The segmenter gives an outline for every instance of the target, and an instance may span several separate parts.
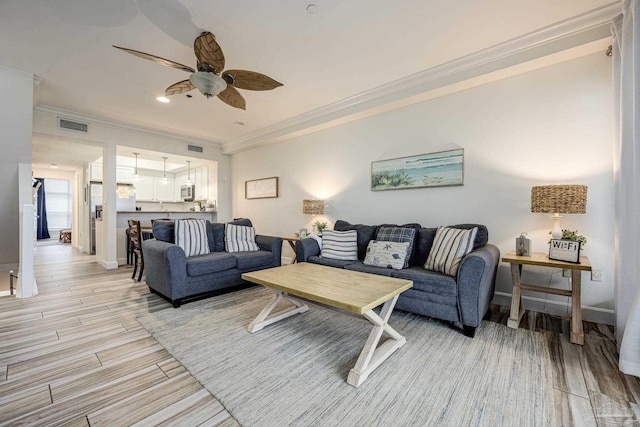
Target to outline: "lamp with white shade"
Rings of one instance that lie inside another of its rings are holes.
[[[587,186],[583,185],[548,185],[546,186],[534,186],[531,190],[531,212],[538,213],[554,213],[553,217],[554,225],[551,234],[554,239],[562,239],[562,230],[560,226],[560,214],[582,214],[586,213],[587,194]]]

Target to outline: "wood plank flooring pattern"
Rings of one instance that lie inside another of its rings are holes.
[[[79,254],[67,245],[51,245],[36,248],[36,272],[40,296],[29,299],[0,298],[0,425],[64,425],[68,426],[133,425],[238,426],[237,421],[137,322],[136,317],[159,310],[170,309],[170,304],[149,292],[146,285],[130,280],[131,268],[106,271],[94,261],[95,257]],[[620,373],[617,366],[617,353],[611,327],[585,322],[585,346],[569,344],[569,320],[527,311],[519,327],[545,332],[548,339],[553,368],[553,379],[557,426],[640,426],[640,379]],[[509,307],[492,306],[489,320],[507,325]]]
[[[39,296],[29,299],[17,300],[12,297],[0,299],[0,425],[39,425],[94,426],[139,425],[238,426],[236,420],[137,322],[136,317],[159,310],[172,309],[169,303],[149,293],[146,285],[130,280],[131,268],[106,271],[94,261],[95,257],[77,253],[69,246],[38,246],[35,257]]]

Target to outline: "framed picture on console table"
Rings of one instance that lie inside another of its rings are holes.
[[[371,162],[371,191],[378,191],[416,188],[463,185],[464,171],[464,149],[454,149],[452,150]]]
[[[267,178],[245,181],[245,199],[278,198],[278,177],[271,177]]]
[[[559,239],[551,239],[549,249],[549,259],[574,263],[579,264],[580,262],[580,249],[581,243],[575,240]]]

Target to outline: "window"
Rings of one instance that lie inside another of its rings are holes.
[[[48,226],[49,230],[58,230],[71,228],[71,181],[60,179],[48,179],[45,179],[45,196],[47,216]]]

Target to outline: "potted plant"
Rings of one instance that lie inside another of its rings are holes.
[[[317,231],[318,234],[321,235],[323,230],[327,227],[327,223],[319,220],[315,222],[313,226]]]
[[[561,239],[566,240],[573,240],[581,243],[580,247],[583,249],[586,246],[587,240],[585,236],[581,235],[578,234],[578,230],[573,231],[575,230],[562,229],[562,235]]]

